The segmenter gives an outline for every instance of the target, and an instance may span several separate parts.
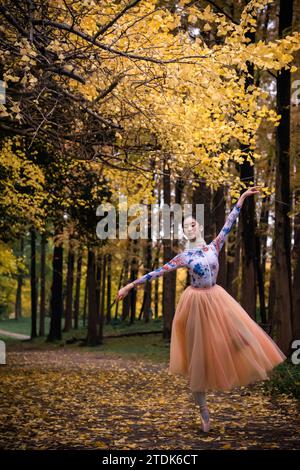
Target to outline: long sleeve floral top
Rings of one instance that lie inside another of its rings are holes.
[[[182,267],[188,268],[190,274],[191,280],[190,284],[195,287],[203,288],[207,288],[215,285],[219,268],[218,258],[219,254],[230,231],[240,212],[241,207],[240,207],[235,204],[228,216],[224,225],[219,233],[212,241],[212,242],[203,247],[199,248],[186,249],[177,255],[167,263],[153,271],[148,273],[132,282],[136,285],[141,284],[163,275],[166,273]]]

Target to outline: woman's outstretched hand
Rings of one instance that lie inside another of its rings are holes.
[[[133,284],[131,283],[127,285],[119,290],[117,294],[116,299],[117,302],[127,296],[127,295],[132,288],[133,286]]]
[[[243,193],[242,196],[245,198],[249,196],[251,196],[260,192],[260,186],[254,186],[250,188],[248,188],[248,190]]]
[[[261,186],[254,186],[250,188],[249,188],[243,193],[242,194],[237,202],[237,204],[236,205],[241,208],[243,204],[243,202],[248,196],[252,196],[255,194],[260,193],[261,188],[259,187]]]

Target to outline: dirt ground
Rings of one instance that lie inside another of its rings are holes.
[[[199,412],[193,400],[185,378],[168,374],[166,363],[156,364],[149,361],[126,359],[94,352],[63,348],[56,350],[10,350],[7,355],[7,364],[0,366],[1,390],[0,447],[6,449],[190,449],[300,449],[299,401],[284,395],[270,397],[263,393],[261,382],[226,392],[209,392],[207,396],[212,425],[211,431],[206,435],[201,431]]]

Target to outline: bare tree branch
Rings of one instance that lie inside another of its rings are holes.
[[[60,23],[50,20],[33,20],[34,24],[39,24],[51,26],[57,29],[64,30],[72,33],[83,39],[88,42],[95,45],[100,48],[106,51],[123,57],[160,64],[181,63],[182,60],[191,59],[208,58],[211,54],[205,55],[199,55],[183,56],[178,58],[167,60],[156,59],[151,57],[142,56],[121,51],[112,48],[94,39],[89,35],[65,23]]]

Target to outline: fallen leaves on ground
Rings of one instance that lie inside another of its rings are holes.
[[[6,366],[1,366],[1,388],[0,447],[4,449],[207,449],[299,449],[300,437],[299,414],[299,403],[294,399],[285,395],[274,398],[264,395],[260,383],[226,392],[208,392],[207,399],[211,415],[212,429],[207,435],[201,431],[199,412],[193,401],[186,379],[180,376],[168,375],[167,365],[108,356],[93,352],[77,352],[68,349],[56,351],[9,352]]]

